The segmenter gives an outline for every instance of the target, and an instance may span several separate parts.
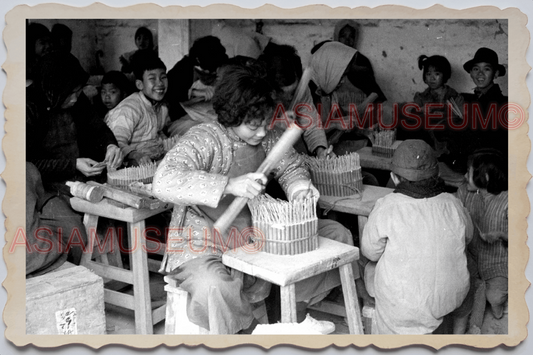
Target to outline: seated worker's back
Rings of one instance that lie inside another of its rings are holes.
[[[444,192],[444,183],[438,177],[438,167],[434,153],[426,143],[420,140],[409,140],[402,143],[394,155],[391,175],[396,185],[396,190],[378,201],[370,215],[361,240],[362,253],[369,259],[376,262],[374,284],[376,303],[376,325],[372,332],[378,334],[424,334],[433,332],[442,322],[442,318],[460,306],[469,289],[469,276],[466,264],[465,247],[472,237],[473,227],[469,216],[459,200],[452,195]]]

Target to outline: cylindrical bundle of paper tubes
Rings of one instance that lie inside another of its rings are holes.
[[[350,196],[362,190],[362,176],[359,156],[356,152],[336,157],[332,159],[321,159],[313,157],[306,157],[305,159],[310,172],[313,184],[319,191],[321,195],[332,196]]]
[[[284,255],[295,255],[311,251],[318,248],[318,221],[316,213],[316,208],[317,198],[312,198],[292,201],[290,202],[273,198],[267,194],[265,195],[260,195],[248,202],[249,207],[252,215],[252,220],[254,228],[254,242],[259,243],[263,245],[262,251],[273,254]]]

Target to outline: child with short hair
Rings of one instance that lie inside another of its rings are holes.
[[[462,185],[458,190],[457,195],[471,215],[475,228],[474,237],[468,248],[474,257],[480,277],[486,288],[486,299],[491,306],[492,313],[498,320],[503,316],[504,306],[508,297],[508,180],[507,157],[497,150],[491,148],[477,150],[468,159],[468,171],[466,175],[467,183]]]
[[[253,198],[262,192],[267,180],[265,174],[255,172],[281,136],[279,131],[266,129],[272,118],[274,106],[271,87],[254,66],[229,65],[225,67],[222,80],[217,81],[213,105],[218,117],[217,122],[204,123],[193,127],[181,137],[159,166],[153,180],[153,193],[160,199],[174,204],[174,208],[166,250],[161,269],[170,273],[181,282],[180,287],[190,293],[187,314],[190,321],[207,329],[214,326],[223,334],[232,334],[239,331],[250,333],[258,323],[253,318],[250,297],[261,299],[268,295],[271,286],[266,282],[245,274],[243,281],[232,276],[231,271],[222,264],[222,255],[225,248],[235,248],[248,243],[248,238],[239,237],[241,232],[252,226],[250,211],[246,205],[231,225],[231,231],[238,231],[236,239],[233,233],[225,233],[217,238],[211,234],[214,223],[228,207],[235,197]],[[290,201],[318,194],[299,155],[290,147],[273,169],[273,177],[277,179]],[[330,289],[339,283],[339,275],[337,271],[310,278],[295,285],[297,301],[307,300]],[[218,324],[210,324],[211,319],[216,319]]]
[[[451,99],[455,100],[460,99],[459,93],[445,83],[450,79],[452,73],[451,66],[449,62],[444,56],[436,55],[429,57],[425,55],[421,55],[418,59],[418,65],[419,69],[423,70],[423,81],[428,86],[427,89],[422,92],[416,92],[413,101],[422,108],[429,103],[443,103],[445,104]],[[462,101],[460,106],[462,106]]]
[[[101,85],[100,96],[102,104],[108,109],[106,110],[111,110],[117,106],[121,101],[132,93],[130,82],[126,76],[122,73],[118,71],[108,71],[103,77],[101,81]]]
[[[439,168],[435,154],[429,145],[421,140],[405,140],[398,148],[393,155],[391,177],[396,186],[394,192],[378,200],[370,215],[362,235],[361,248],[363,255],[373,262],[366,265],[365,276],[370,275],[370,270],[375,270],[375,276],[366,278],[365,282],[372,285],[367,288],[375,293],[375,310],[372,328],[373,334],[425,334],[434,332],[442,322],[443,318],[461,305],[469,289],[469,276],[465,251],[466,245],[472,237],[473,227],[469,215],[457,198],[445,192],[444,182],[438,176]]]
[[[166,74],[166,66],[157,55],[149,51],[140,51],[135,54],[135,64],[134,71],[136,87],[139,91],[131,95],[122,101],[106,115],[106,122],[113,132],[126,159],[131,165],[138,165],[161,159],[164,153],[162,140],[167,136],[162,132],[170,121],[166,104],[163,100],[168,86],[168,82]]]
[[[427,87],[423,92],[416,92],[412,101],[418,105],[420,114],[424,116],[427,108],[430,113],[436,114],[440,112],[443,118],[438,121],[434,120],[430,121],[431,126],[443,126],[445,129],[430,129],[426,127],[418,131],[419,138],[424,140],[434,148],[438,157],[449,153],[448,145],[453,145],[450,141],[453,137],[454,131],[450,130],[448,120],[453,119],[456,126],[461,122],[456,122],[458,117],[454,116],[450,117],[447,116],[447,105],[452,103],[457,107],[462,109],[464,101],[461,95],[458,94],[456,90],[446,84],[450,78],[452,73],[450,62],[444,56],[436,55],[431,56],[421,55],[418,59],[418,67],[423,71],[422,76],[423,80]],[[429,104],[445,104],[440,108],[435,108],[425,107]],[[427,122],[425,119],[421,122]]]
[[[135,53],[140,50],[148,50],[157,53],[157,49],[154,45],[152,32],[148,28],[144,27],[140,27],[136,30],[134,38],[137,49],[129,52],[125,53],[119,57],[120,62],[122,66],[121,71],[125,73],[130,73],[134,70],[132,61]]]

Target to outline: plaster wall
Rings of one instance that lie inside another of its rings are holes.
[[[498,53],[501,64],[508,65],[508,25],[506,20],[489,19],[485,20],[421,20],[384,19],[382,20],[355,20],[359,25],[359,37],[357,48],[369,58],[374,68],[377,80],[390,101],[399,102],[412,100],[415,92],[424,90],[426,86],[422,80],[422,74],[417,65],[418,56],[439,54],[447,57],[452,66],[452,76],[448,84],[460,92],[471,92],[474,86],[468,74],[462,68],[463,63],[472,58],[478,48],[484,46],[494,49]],[[159,44],[159,54],[169,69],[187,53],[194,40],[205,35],[214,34],[213,29],[217,21],[197,19],[187,20],[128,19],[116,20],[59,20],[47,19],[37,21],[51,28],[54,23],[63,23],[73,30],[73,53],[80,61],[83,67],[92,74],[101,74],[106,71],[120,69],[119,56],[124,53],[135,50],[134,33],[138,27],[145,26],[153,32],[155,43]],[[309,62],[311,48],[321,41],[333,38],[334,26],[338,20],[305,19],[289,20],[263,19],[262,33],[277,43],[294,45],[298,51],[304,66]],[[224,20],[229,25],[241,28],[244,31],[255,31],[257,20],[247,19]],[[503,90],[504,94],[508,93],[507,75],[496,80]]]
[[[51,30],[52,26],[56,23],[61,23],[69,27],[73,31],[72,54],[78,58],[83,68],[93,75],[100,74],[112,70],[120,70],[121,65],[119,59],[120,55],[137,49],[134,38],[135,32],[141,26],[147,27],[152,33],[154,37],[154,42],[157,46],[158,40],[158,19],[143,20],[135,19],[103,19],[85,20],[62,19],[58,20],[52,19],[40,19],[35,21],[43,24]]]
[[[418,69],[417,58],[423,54],[430,56],[435,54],[444,55],[450,61],[452,68],[452,76],[448,84],[460,92],[471,92],[474,86],[468,74],[462,67],[463,63],[472,58],[479,47],[489,47],[498,53],[500,62],[506,66],[508,61],[508,25],[506,20],[385,20],[355,20],[359,25],[359,37],[357,48],[371,60],[378,82],[390,101],[401,102],[412,100],[415,92],[425,90],[426,86],[422,79],[422,72]],[[293,45],[298,51],[304,66],[309,62],[311,47],[324,40],[333,39],[334,27],[338,20],[279,20],[263,19],[263,33],[277,43]],[[199,26],[198,21],[213,25],[213,20],[191,20],[191,41],[206,34],[205,26]],[[246,31],[255,31],[255,20],[225,20],[229,25],[239,27]],[[507,75],[496,80],[505,95],[508,91]],[[203,30],[195,32],[195,26]]]

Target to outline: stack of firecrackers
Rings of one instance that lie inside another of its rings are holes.
[[[360,158],[358,153],[353,152],[349,154],[336,157],[332,159],[322,159],[307,156],[305,160],[311,175],[311,179],[321,195],[330,196],[338,196],[340,197],[353,195],[362,191],[362,176],[360,162]]]
[[[126,168],[118,170],[112,171],[108,171],[107,176],[107,182],[109,185],[127,187],[132,183],[136,182],[140,182],[146,184],[150,184],[152,181],[156,171],[157,167],[157,163],[153,162],[149,164]]]
[[[379,131],[373,131],[373,139],[371,139],[372,143],[372,154],[382,157],[388,158],[392,157],[396,148],[395,142],[396,142],[396,130],[381,130]]]
[[[309,252],[318,248],[318,221],[316,213],[316,208],[317,200],[315,197],[292,201],[291,202],[273,198],[267,194],[260,195],[247,203],[251,212],[253,225],[255,230],[252,240],[257,244],[261,251],[273,254],[282,255],[295,255]]]

